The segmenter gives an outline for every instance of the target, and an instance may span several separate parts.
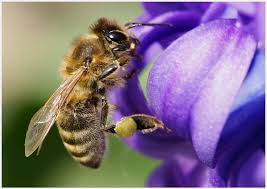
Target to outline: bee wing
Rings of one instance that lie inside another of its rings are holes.
[[[52,126],[56,120],[69,95],[72,91],[75,86],[80,79],[86,68],[82,67],[70,78],[64,81],[48,100],[42,108],[35,113],[31,120],[26,134],[25,143],[25,156],[27,157],[31,155],[38,147],[40,147],[44,139]]]

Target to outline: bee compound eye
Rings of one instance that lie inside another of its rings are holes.
[[[120,44],[126,41],[127,41],[127,37],[123,32],[117,31],[111,31],[108,33],[108,37],[110,40]]]

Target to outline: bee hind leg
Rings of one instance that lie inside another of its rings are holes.
[[[158,129],[159,128],[163,129],[167,132],[170,132],[171,130],[165,126],[162,122],[157,119],[156,117],[144,114],[133,114],[133,115],[125,117],[124,117],[119,121],[115,124],[113,124],[104,128],[104,131],[111,133],[114,133],[120,137],[129,137],[133,135],[136,131],[139,131],[143,133],[143,134],[150,133]]]
[[[131,117],[136,122],[137,126],[137,130],[141,131],[143,133],[149,133],[154,131],[159,128],[165,130],[166,132],[170,132],[171,130],[163,124],[163,122],[159,120],[154,116],[149,115],[145,114],[134,114],[128,117]]]
[[[115,129],[116,125],[112,124],[107,126],[106,126],[102,128],[102,130],[109,133],[114,133],[112,134],[116,133],[114,129]]]

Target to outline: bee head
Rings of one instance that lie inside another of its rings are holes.
[[[127,52],[133,52],[135,51],[138,40],[130,36],[128,30],[119,25],[118,25],[116,21],[109,20],[105,18],[100,18],[97,23],[96,25],[95,25],[91,28],[97,35],[103,39],[106,46],[116,55]]]

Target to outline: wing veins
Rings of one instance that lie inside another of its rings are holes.
[[[54,123],[58,116],[67,99],[76,85],[77,83],[80,79],[86,68],[82,67],[70,78],[64,81],[48,100],[43,107],[36,112],[32,118],[29,125],[25,140],[25,154],[27,157],[33,153],[42,143],[44,139]]]

